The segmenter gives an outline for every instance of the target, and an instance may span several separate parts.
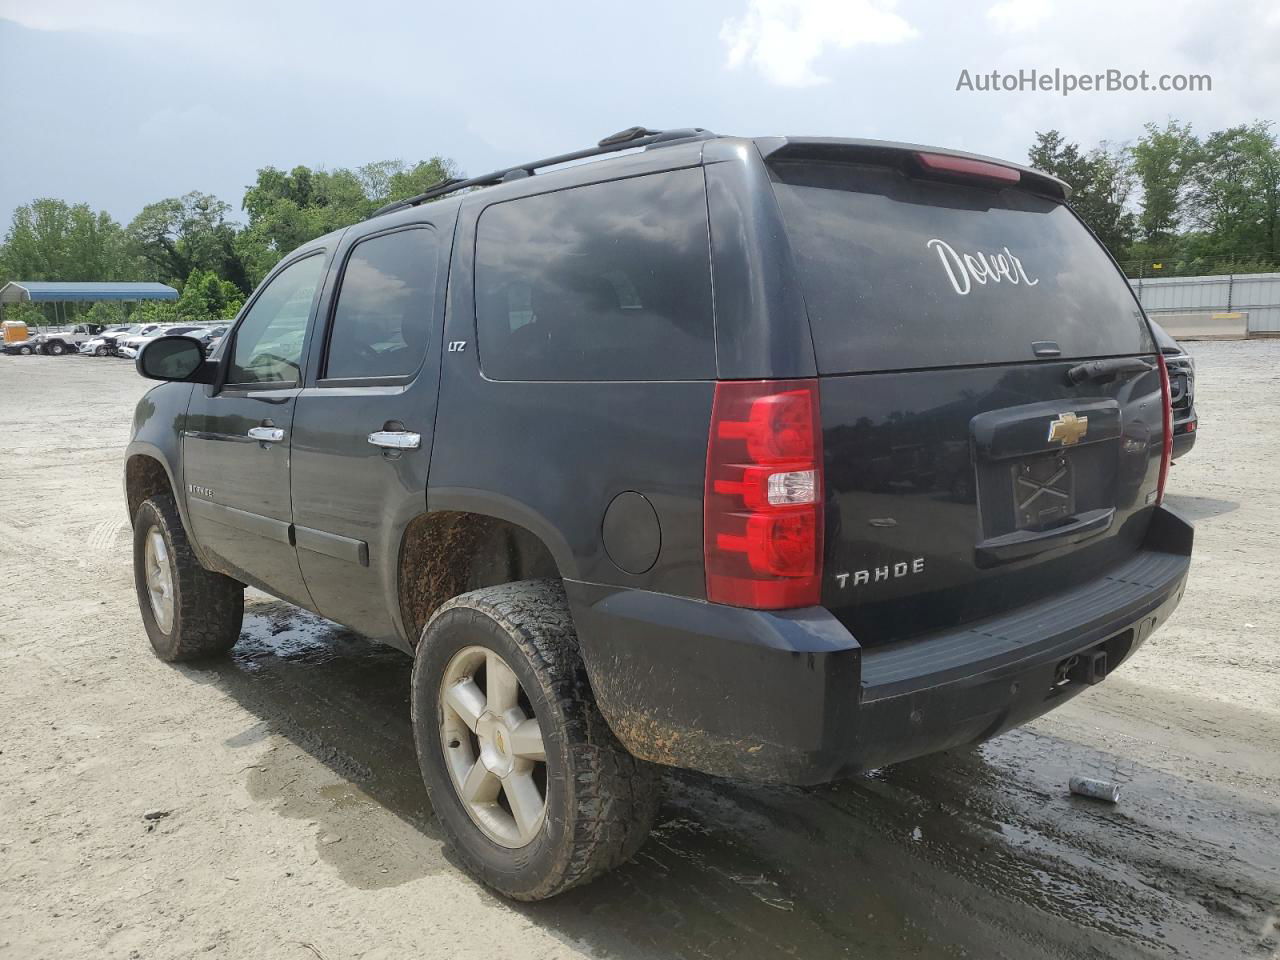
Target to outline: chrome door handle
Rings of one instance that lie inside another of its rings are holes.
[[[418,449],[421,444],[421,436],[417,433],[405,431],[377,431],[368,435],[368,442],[373,445],[384,448],[396,450],[409,450]]]
[[[284,430],[280,428],[258,426],[249,428],[247,432],[248,437],[255,440],[265,442],[279,442],[283,440],[284,436]]]

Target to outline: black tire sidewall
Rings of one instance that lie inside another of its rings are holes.
[[[562,729],[566,718],[550,700],[527,655],[502,624],[480,610],[460,605],[442,613],[417,648],[412,679],[412,692],[415,748],[434,810],[466,866],[488,884],[517,899],[538,899],[544,887],[553,886],[569,859],[574,798],[566,784],[573,783],[570,754]],[[547,814],[538,838],[526,847],[511,849],[491,841],[472,820],[452,782],[439,732],[441,709],[439,690],[444,671],[452,656],[467,646],[481,646],[495,651],[511,666],[529,698],[542,730],[547,760]]]
[[[182,608],[181,579],[175,563],[177,555],[171,532],[162,514],[151,501],[146,501],[138,509],[134,524],[133,548],[135,583],[142,619],[152,647],[160,658],[167,661],[174,659],[178,653],[177,639],[181,630],[181,614]],[[158,528],[165,541],[169,559],[174,593],[174,616],[171,633],[167,633],[160,628],[152,610],[146,581],[145,564],[145,545],[147,536],[152,528]]]

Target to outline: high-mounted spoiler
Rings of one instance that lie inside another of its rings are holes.
[[[1014,185],[1064,201],[1071,199],[1072,189],[1067,183],[1045,172],[991,157],[959,151],[916,144],[863,139],[775,137],[755,139],[755,144],[767,161],[786,159],[804,159],[834,161],[857,161],[895,167],[905,167],[918,175],[967,181],[979,180]]]

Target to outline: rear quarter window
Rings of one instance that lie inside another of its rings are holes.
[[[1099,243],[1064,204],[1020,189],[997,189],[913,178],[893,169],[845,163],[781,162],[771,165],[774,186],[800,277],[821,373],[857,372],[1035,360],[1033,341],[1056,341],[1066,359],[1150,352],[1153,348],[1140,311],[1127,284]]]
[[[475,277],[478,345],[484,375],[497,380],[677,380],[713,378],[715,368],[707,210],[701,169],[690,169],[583,186],[494,204],[483,212],[477,226]]]

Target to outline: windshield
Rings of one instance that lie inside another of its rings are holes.
[[[1153,350],[1141,313],[1128,285],[1103,248],[1064,204],[1018,189],[997,189],[913,178],[893,169],[847,163],[783,161],[773,165],[774,185],[800,275],[821,373],[837,373],[1035,360],[1033,342],[1055,341],[1066,358],[1124,355]]]

